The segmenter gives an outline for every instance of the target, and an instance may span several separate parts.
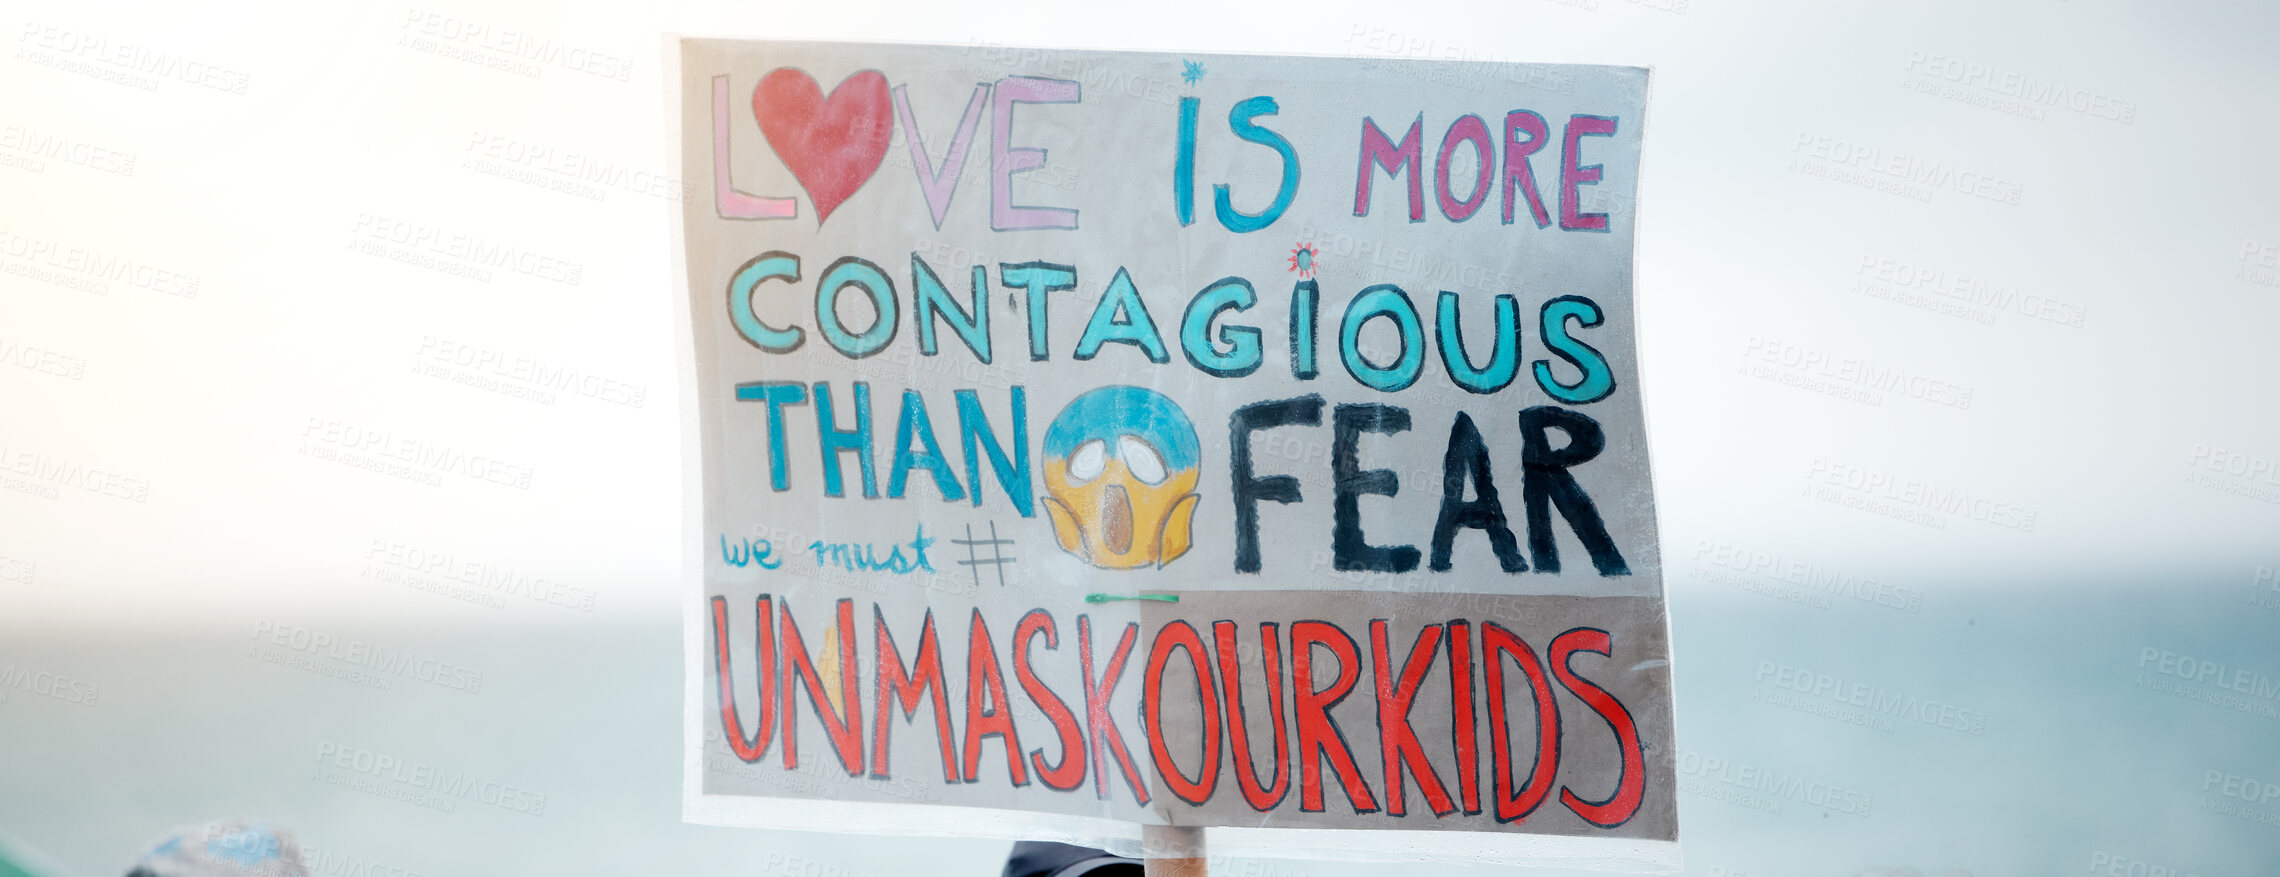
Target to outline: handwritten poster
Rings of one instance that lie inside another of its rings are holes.
[[[821,830],[1063,839],[1132,851],[1143,823],[1206,827],[1215,853],[1390,855],[1648,868],[1676,863],[1670,662],[1661,563],[1637,362],[1631,246],[1647,78],[1635,68],[692,39],[681,42],[679,142],[694,196],[680,205],[694,421],[684,548],[689,571],[687,817],[695,821]]]

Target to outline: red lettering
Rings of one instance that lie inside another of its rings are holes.
[[[1611,638],[1606,631],[1593,628],[1575,628],[1552,640],[1549,650],[1552,670],[1562,684],[1604,718],[1617,737],[1621,760],[1621,770],[1616,789],[1606,800],[1594,802],[1583,799],[1563,785],[1560,801],[1579,816],[1597,826],[1611,828],[1627,822],[1637,811],[1643,798],[1644,786],[1643,752],[1633,718],[1622,704],[1604,689],[1575,675],[1570,664],[1576,651],[1611,655]]]
[[[727,605],[724,596],[711,598],[716,647],[715,652],[722,722],[727,740],[734,753],[745,763],[758,762],[772,742],[774,714],[775,671],[772,599],[764,593],[756,599],[756,636],[759,727],[753,736],[745,737],[735,701],[733,680],[728,645]]]
[[[1389,659],[1386,622],[1381,619],[1369,623],[1378,713],[1378,727],[1385,774],[1386,812],[1394,817],[1406,815],[1406,787],[1404,772],[1414,773],[1426,801],[1436,816],[1445,816],[1456,809],[1425,754],[1407,718],[1414,699],[1438,651],[1441,626],[1429,625],[1421,630],[1397,677],[1388,675]]]
[[[1088,615],[1080,614],[1078,618],[1079,646],[1097,797],[1107,799],[1108,754],[1113,753],[1128,786],[1139,804],[1146,805],[1150,796],[1139,775],[1139,770],[1125,745],[1109,711],[1111,697],[1137,638],[1138,624],[1129,622],[1097,683],[1093,672],[1091,624]]]
[[[1497,821],[1508,822],[1524,819],[1537,809],[1547,796],[1557,770],[1560,738],[1558,711],[1545,674],[1533,649],[1512,632],[1493,622],[1484,622],[1482,629],[1491,742]],[[1531,685],[1538,718],[1537,747],[1526,787],[1515,794],[1505,702],[1503,656],[1513,655]]]
[[[1409,198],[1408,217],[1411,222],[1422,221],[1424,214],[1422,158],[1422,113],[1396,147],[1372,119],[1365,117],[1361,134],[1360,159],[1354,209],[1354,216],[1366,216],[1370,207],[1373,164],[1386,170],[1390,179],[1406,172]]]
[[[1187,621],[1173,621],[1161,628],[1154,638],[1145,673],[1142,709],[1144,729],[1149,741],[1155,768],[1167,787],[1178,797],[1192,804],[1201,805],[1211,797],[1215,789],[1220,765],[1220,716],[1213,695],[1216,689],[1200,635]],[[1197,702],[1201,710],[1202,763],[1197,779],[1190,781],[1178,768],[1169,751],[1162,728],[1162,676],[1174,648],[1186,651],[1198,684]]]
[[[1473,679],[1473,663],[1469,623],[1461,619],[1448,622],[1448,641],[1451,659],[1450,670],[1452,701],[1452,736],[1458,767],[1458,779],[1463,808],[1466,814],[1475,815],[1481,812],[1478,793],[1477,722],[1475,715],[1475,695]]]
[[[1597,184],[1602,178],[1602,165],[1580,165],[1580,138],[1587,136],[1611,136],[1616,130],[1615,118],[1578,114],[1571,116],[1564,132],[1561,181],[1561,210],[1560,225],[1563,230],[1605,231],[1608,227],[1607,215],[1603,213],[1581,213],[1578,186],[1584,184]]]
[[[930,609],[924,617],[917,655],[908,674],[904,673],[900,652],[893,640],[882,611],[874,604],[878,677],[872,756],[871,775],[878,778],[889,778],[889,741],[894,707],[899,705],[904,721],[914,721],[919,700],[930,693],[946,782],[958,782],[960,778],[936,631]]]
[[[852,599],[837,600],[837,629],[838,649],[836,673],[840,686],[840,704],[844,704],[844,713],[831,701],[818,670],[805,647],[788,603],[781,617],[785,675],[782,692],[783,752],[785,770],[798,767],[797,742],[797,695],[803,683],[810,702],[827,731],[833,748],[850,777],[863,774],[863,753],[854,636]]]
[[[1002,738],[1012,785],[1020,788],[1028,783],[1017,734],[1010,712],[1001,671],[986,623],[978,608],[972,614],[969,633],[964,780],[970,783],[979,781],[978,769],[983,741],[993,736]]]
[[[1495,154],[1485,122],[1477,115],[1466,114],[1455,120],[1445,134],[1436,161],[1436,194],[1439,207],[1447,219],[1460,222],[1470,218],[1486,200],[1489,194],[1495,162]],[[1460,143],[1472,143],[1477,157],[1476,178],[1466,199],[1459,201],[1454,196],[1451,184],[1451,158]]]
[[[1380,809],[1360,773],[1341,731],[1327,712],[1346,697],[1359,678],[1359,658],[1353,638],[1329,622],[1309,620],[1292,623],[1293,674],[1301,772],[1301,811],[1320,812],[1324,809],[1320,765],[1323,757],[1328,755],[1356,813],[1370,813]],[[1313,689],[1313,649],[1317,646],[1327,646],[1339,662],[1339,677],[1328,689]]]
[[[1523,195],[1539,228],[1548,226],[1551,220],[1539,193],[1529,158],[1543,147],[1548,139],[1548,125],[1539,114],[1526,110],[1513,110],[1506,115],[1505,126],[1504,167],[1502,193],[1502,223],[1511,225],[1515,217],[1515,184]],[[1525,142],[1516,139],[1522,132],[1529,137]]]
[[[1085,745],[1082,733],[1066,704],[1037,677],[1029,662],[1028,646],[1036,634],[1044,633],[1046,649],[1057,650],[1057,624],[1045,609],[1033,609],[1021,619],[1014,634],[1013,657],[1017,679],[1030,698],[1043,711],[1058,733],[1061,752],[1059,765],[1048,767],[1042,756],[1043,748],[1031,751],[1030,758],[1040,779],[1049,787],[1059,791],[1070,791],[1080,787],[1085,776],[1087,761],[1081,751]]]
[[[1240,688],[1239,655],[1235,639],[1236,625],[1231,621],[1214,622],[1214,632],[1221,678],[1224,682],[1227,722],[1239,788],[1246,802],[1256,810],[1266,812],[1275,808],[1288,793],[1291,777],[1288,767],[1289,758],[1277,624],[1270,622],[1261,623],[1262,661],[1273,733],[1273,774],[1269,785],[1262,787],[1255,775],[1255,763],[1250,752],[1245,706]]]

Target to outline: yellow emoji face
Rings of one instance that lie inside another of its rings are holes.
[[[1046,507],[1061,548],[1101,568],[1124,569],[1168,564],[1190,549],[1192,518],[1198,501],[1199,451],[1193,427],[1178,406],[1160,393],[1141,387],[1113,386],[1092,390],[1070,403],[1056,418],[1044,436]]]

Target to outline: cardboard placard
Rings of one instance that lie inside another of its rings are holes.
[[[1670,669],[1659,547],[1634,344],[1631,243],[1647,73],[1631,68],[688,39],[680,60],[682,161],[700,196],[681,205],[697,457],[690,523],[688,818],[773,827],[1051,838],[1131,850],[1143,823],[1209,827],[1215,852],[1394,855],[1615,867],[1671,866],[1676,856]]]

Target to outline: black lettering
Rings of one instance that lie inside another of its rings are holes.
[[[1358,460],[1359,437],[1363,432],[1390,435],[1410,429],[1410,413],[1404,408],[1372,403],[1337,406],[1334,413],[1332,462],[1334,489],[1333,568],[1343,571],[1406,572],[1417,568],[1422,553],[1414,546],[1373,546],[1366,543],[1360,522],[1359,497],[1366,494],[1392,497],[1399,493],[1398,477],[1393,471],[1384,469],[1360,470]]]
[[[1235,517],[1235,572],[1256,574],[1261,568],[1258,534],[1258,501],[1265,500],[1288,504],[1301,501],[1299,482],[1291,475],[1254,476],[1250,432],[1288,425],[1320,426],[1323,396],[1311,395],[1296,398],[1255,403],[1238,408],[1230,417],[1231,478]]]
[[[1556,539],[1550,523],[1550,510],[1556,506],[1585,546],[1597,571],[1603,576],[1630,575],[1630,569],[1616,547],[1593,503],[1566,469],[1595,458],[1605,448],[1605,436],[1600,424],[1585,414],[1553,406],[1537,406],[1519,411],[1518,420],[1522,435],[1523,490],[1531,554],[1537,573],[1559,573]],[[1558,427],[1568,438],[1567,446],[1553,449],[1547,430]]]
[[[1443,500],[1432,538],[1429,568],[1434,571],[1448,571],[1451,567],[1453,541],[1459,529],[1472,528],[1484,530],[1502,569],[1507,574],[1528,569],[1518,550],[1517,541],[1511,532],[1492,477],[1489,457],[1480,433],[1468,414],[1459,411],[1453,424],[1444,461]],[[1464,501],[1465,484],[1468,479],[1474,484],[1477,499]]]

